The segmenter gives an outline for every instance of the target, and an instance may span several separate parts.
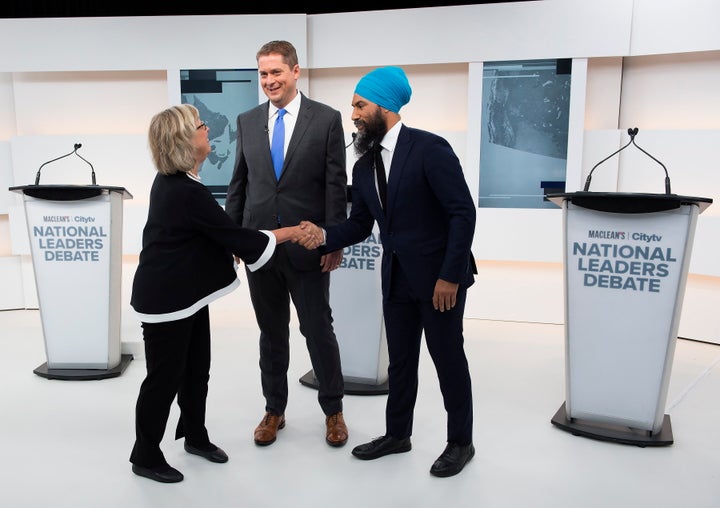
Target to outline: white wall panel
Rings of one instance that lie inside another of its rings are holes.
[[[629,51],[633,0],[606,0],[602,2],[579,2],[575,0],[547,0],[539,1],[361,12],[308,15],[308,35],[309,65],[314,68],[342,67],[528,59],[590,57],[626,55]],[[366,37],[367,33],[378,35]]]
[[[255,53],[262,44],[272,39],[288,39],[295,44],[303,67],[306,62],[306,14],[283,14],[279,15],[229,15],[63,18],[0,19],[0,47],[13,49],[4,51],[0,64],[1,72],[102,70],[137,70],[179,68],[255,68]]]
[[[0,116],[0,140],[6,140],[16,132],[15,100],[13,86],[13,77],[12,73],[0,72],[0,110],[2,113]]]
[[[585,114],[585,130],[608,129],[617,129],[620,111],[620,100],[623,81],[623,57],[609,57],[607,58],[596,58],[588,60]]]
[[[638,55],[668,53],[695,52],[720,49],[720,31],[718,25],[720,18],[720,3],[716,0],[634,0],[633,20],[630,55]]]
[[[14,74],[15,106],[17,117],[17,136],[54,135],[73,135],[81,137],[87,134],[137,134],[146,132],[152,115],[168,106],[167,72],[163,69],[148,71],[87,71],[18,73]]]
[[[641,131],[645,129],[720,129],[720,50],[705,53],[660,55],[625,58],[623,66],[623,82],[621,95],[620,128],[639,127]]]
[[[7,187],[13,186],[12,163],[10,151],[10,143],[6,141],[0,141],[0,215],[7,214],[11,197]]]

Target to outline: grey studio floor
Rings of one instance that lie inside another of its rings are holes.
[[[229,463],[213,464],[183,451],[182,442],[171,440],[178,412],[174,405],[163,448],[169,463],[183,472],[186,480],[177,484],[159,484],[132,474],[128,458],[133,440],[134,403],[144,374],[144,359],[137,355],[120,377],[88,381],[47,380],[32,371],[46,361],[39,310],[0,311],[0,354],[2,366],[0,505],[7,508],[34,507],[316,507],[574,507],[720,507],[720,345],[678,339],[665,412],[671,416],[673,445],[640,447],[575,436],[551,424],[551,419],[565,399],[563,326],[466,319],[466,348],[473,376],[476,456],[461,474],[444,480],[429,475],[429,466],[444,448],[445,418],[434,370],[424,347],[420,368],[420,390],[416,408],[412,451],[366,462],[351,457],[351,447],[383,434],[385,395],[347,395],[344,411],[351,435],[347,446],[333,449],[324,442],[324,420],[316,400],[317,391],[298,382],[311,369],[303,340],[293,319],[288,424],[271,447],[255,447],[251,435],[263,412],[257,361],[257,330],[244,286],[212,305],[213,359],[207,418],[211,438],[229,453]],[[123,309],[123,336],[140,337],[139,324]]]

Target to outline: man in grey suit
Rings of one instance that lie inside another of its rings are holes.
[[[257,60],[261,86],[269,101],[238,116],[236,160],[226,199],[226,211],[238,224],[250,228],[271,230],[286,225],[296,225],[303,219],[327,226],[342,222],[347,216],[346,186],[347,182],[344,136],[340,113],[324,104],[309,99],[296,89],[300,71],[296,49],[288,41],[270,41],[257,52]],[[288,393],[290,298],[295,306],[301,332],[305,338],[318,388],[318,401],[325,415],[327,444],[340,447],[348,441],[348,431],[342,414],[344,387],[338,343],[334,331],[329,296],[330,272],[338,267],[342,258],[342,250],[322,254],[289,243],[279,246],[269,268],[251,272],[246,270],[251,298],[260,331],[259,349],[262,390],[266,401],[265,414],[254,432],[255,444],[264,446],[276,441],[278,430],[284,427]]]

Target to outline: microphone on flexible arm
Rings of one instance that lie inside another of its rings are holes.
[[[637,127],[636,129],[629,128],[627,132],[630,136],[630,140],[628,143],[599,162],[591,169],[586,179],[585,185],[583,191],[588,192],[590,184],[592,175],[595,169],[601,164],[620,152],[629,146],[633,142],[634,138],[638,131]]]
[[[75,156],[76,155],[90,166],[91,170],[91,185],[97,185],[96,182],[96,176],[93,165],[87,160],[78,153],[77,154],[77,150],[83,146],[79,142],[74,145]]]
[[[669,175],[667,169],[664,164],[654,157],[649,153],[635,143],[635,135],[631,136],[631,141],[633,145],[644,153],[649,157],[659,164],[664,170],[665,174],[665,193],[670,196],[671,193],[671,188]],[[636,135],[638,130],[639,129],[635,128],[633,133]]]
[[[352,145],[354,143],[357,136],[357,132],[353,132],[351,136],[352,139],[351,140],[349,144],[345,146],[346,149]]]
[[[79,143],[75,143],[73,151],[61,156],[48,161],[44,163],[39,167],[37,172],[35,181],[35,185],[39,185],[40,177],[42,168],[46,165],[69,156],[74,154],[87,163],[91,168],[91,173],[92,185],[96,185],[96,177],[95,173],[94,168],[90,162],[77,153],[77,150],[83,146]]]
[[[635,143],[635,138],[639,130],[636,126],[635,128],[629,128],[627,131],[630,137],[630,141],[619,149],[607,157],[596,164],[589,173],[586,180],[583,191],[587,192],[589,190],[592,174],[598,166],[623,150],[632,144],[656,162],[661,165],[665,172],[665,194],[671,194],[670,178],[666,166]]]

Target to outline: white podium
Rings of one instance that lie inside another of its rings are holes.
[[[36,374],[49,379],[100,379],[120,375],[132,359],[132,355],[122,355],[120,338],[121,322],[122,220],[122,200],[133,197],[124,188],[92,185],[39,185],[16,186],[8,189],[23,194],[25,211],[47,359],[46,363],[34,370]]]
[[[331,273],[330,300],[334,323],[334,329],[339,346],[346,394],[359,395],[388,394],[388,368],[389,362],[382,307],[381,270],[382,246],[376,224],[372,234],[361,243],[345,248],[341,265]],[[300,379],[301,384],[317,388],[317,381],[314,376],[314,372],[311,370]]]
[[[551,420],[554,425],[575,435],[641,446],[660,446],[673,444],[670,416],[664,413],[697,216],[712,203],[711,199],[667,194],[583,192],[548,195],[548,199],[563,208],[565,307],[565,350],[566,400]]]

